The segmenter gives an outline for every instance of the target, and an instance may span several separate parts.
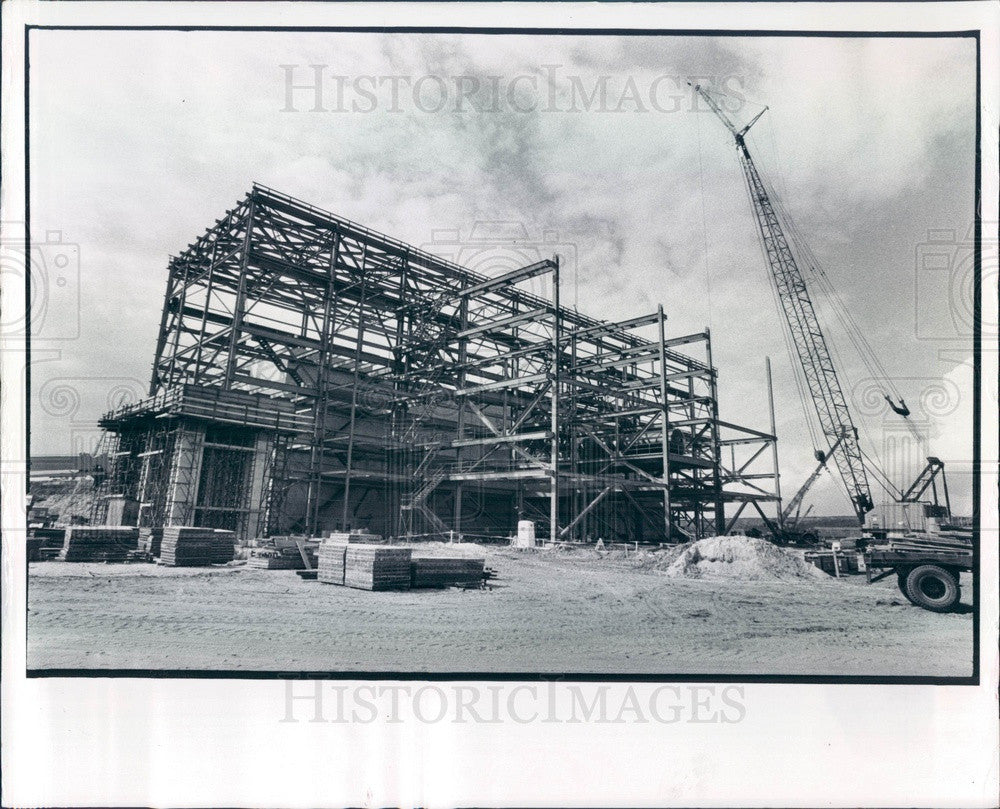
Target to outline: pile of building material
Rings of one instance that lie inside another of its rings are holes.
[[[322,582],[369,590],[398,590],[409,589],[411,575],[410,570],[411,548],[363,543],[352,543],[349,536],[335,534],[324,541],[319,551],[319,565],[317,579]]]
[[[317,578],[320,582],[339,585],[344,585],[345,575],[345,559],[349,541],[339,535],[332,535],[320,545],[318,557],[318,569]]]
[[[162,541],[163,531],[163,527],[141,527],[139,530],[139,549],[154,557],[159,557]]]
[[[256,569],[277,570],[315,570],[318,565],[318,553],[321,540],[303,536],[287,535],[277,535],[272,537],[255,541],[248,560],[248,566]]]
[[[136,550],[138,546],[138,529],[133,527],[115,526],[72,526],[66,529],[63,549],[60,558],[68,562],[123,562],[127,560],[130,551]]]
[[[272,570],[306,570],[305,564],[297,550],[293,554],[273,549],[253,549],[246,566],[257,569]]]
[[[674,562],[664,571],[667,576],[674,578],[725,578],[749,581],[766,580],[826,579],[826,574],[793,553],[784,550],[764,539],[736,535],[709,537],[687,545]]]
[[[66,528],[47,527],[49,528],[29,528],[27,539],[27,561],[49,561],[61,557],[65,540]]]
[[[410,560],[411,587],[416,588],[424,587],[477,586],[483,582],[485,560],[481,558],[441,557],[417,557]]]
[[[320,545],[317,578],[320,582],[370,590],[403,590],[413,588],[460,586],[478,586],[483,582],[485,561],[482,557],[447,556],[412,556],[412,548],[377,544],[356,541],[360,536],[353,534],[337,533],[330,536]]]
[[[411,548],[364,544],[347,544],[346,549],[344,567],[344,586],[368,590],[401,590],[410,589],[410,576]]]
[[[235,535],[232,531],[200,527],[174,526],[167,526],[162,529],[162,540],[160,558],[161,563],[168,566],[186,567],[205,566],[213,564],[223,564],[233,560],[235,553]]]

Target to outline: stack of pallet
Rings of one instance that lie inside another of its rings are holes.
[[[411,559],[410,569],[411,575],[411,587],[479,586],[483,582],[485,560],[481,558],[443,557],[420,557]]]
[[[162,540],[160,558],[161,563],[168,566],[191,567],[225,563],[233,560],[235,537],[233,531],[199,527],[167,526],[162,529]]]
[[[138,548],[138,528],[123,526],[72,526],[67,528],[60,558],[68,562],[125,562],[130,551]]]
[[[411,549],[384,545],[354,544],[348,543],[346,547],[344,563],[344,586],[368,590],[405,590],[410,588],[410,573]]]
[[[346,552],[349,544],[348,538],[342,538],[338,535],[333,535],[325,539],[319,549],[317,579],[321,582],[340,585],[344,585]]]

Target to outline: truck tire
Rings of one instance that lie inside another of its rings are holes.
[[[910,603],[915,603],[907,591],[906,582],[910,569],[897,571],[897,581],[899,590]]]
[[[955,573],[936,565],[921,565],[912,569],[907,576],[905,593],[913,603],[925,609],[936,612],[945,612],[953,608],[958,602],[961,594],[958,577]]]

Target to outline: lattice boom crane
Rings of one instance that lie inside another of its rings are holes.
[[[743,138],[765,111],[766,107],[741,129],[736,127],[720,107],[700,85],[694,85],[694,89],[706,102],[734,137],[769,267],[807,385],[827,446],[827,454],[834,458],[860,523],[864,524],[866,514],[874,507],[857,433],[826,341],[803,276],[774,207]]]

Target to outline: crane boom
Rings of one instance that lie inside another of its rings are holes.
[[[860,523],[873,506],[871,494],[857,433],[826,341],[804,279],[767,191],[744,140],[747,131],[760,118],[760,114],[739,130],[702,87],[693,87],[733,135],[751,199],[767,262],[821,428],[827,443],[827,454],[834,458]]]
[[[779,524],[782,528],[795,526],[798,522],[802,502],[813,485],[826,467],[830,457],[829,453],[817,452],[818,464],[816,468],[782,510],[779,515]],[[838,439],[831,451],[835,450],[842,439]]]

